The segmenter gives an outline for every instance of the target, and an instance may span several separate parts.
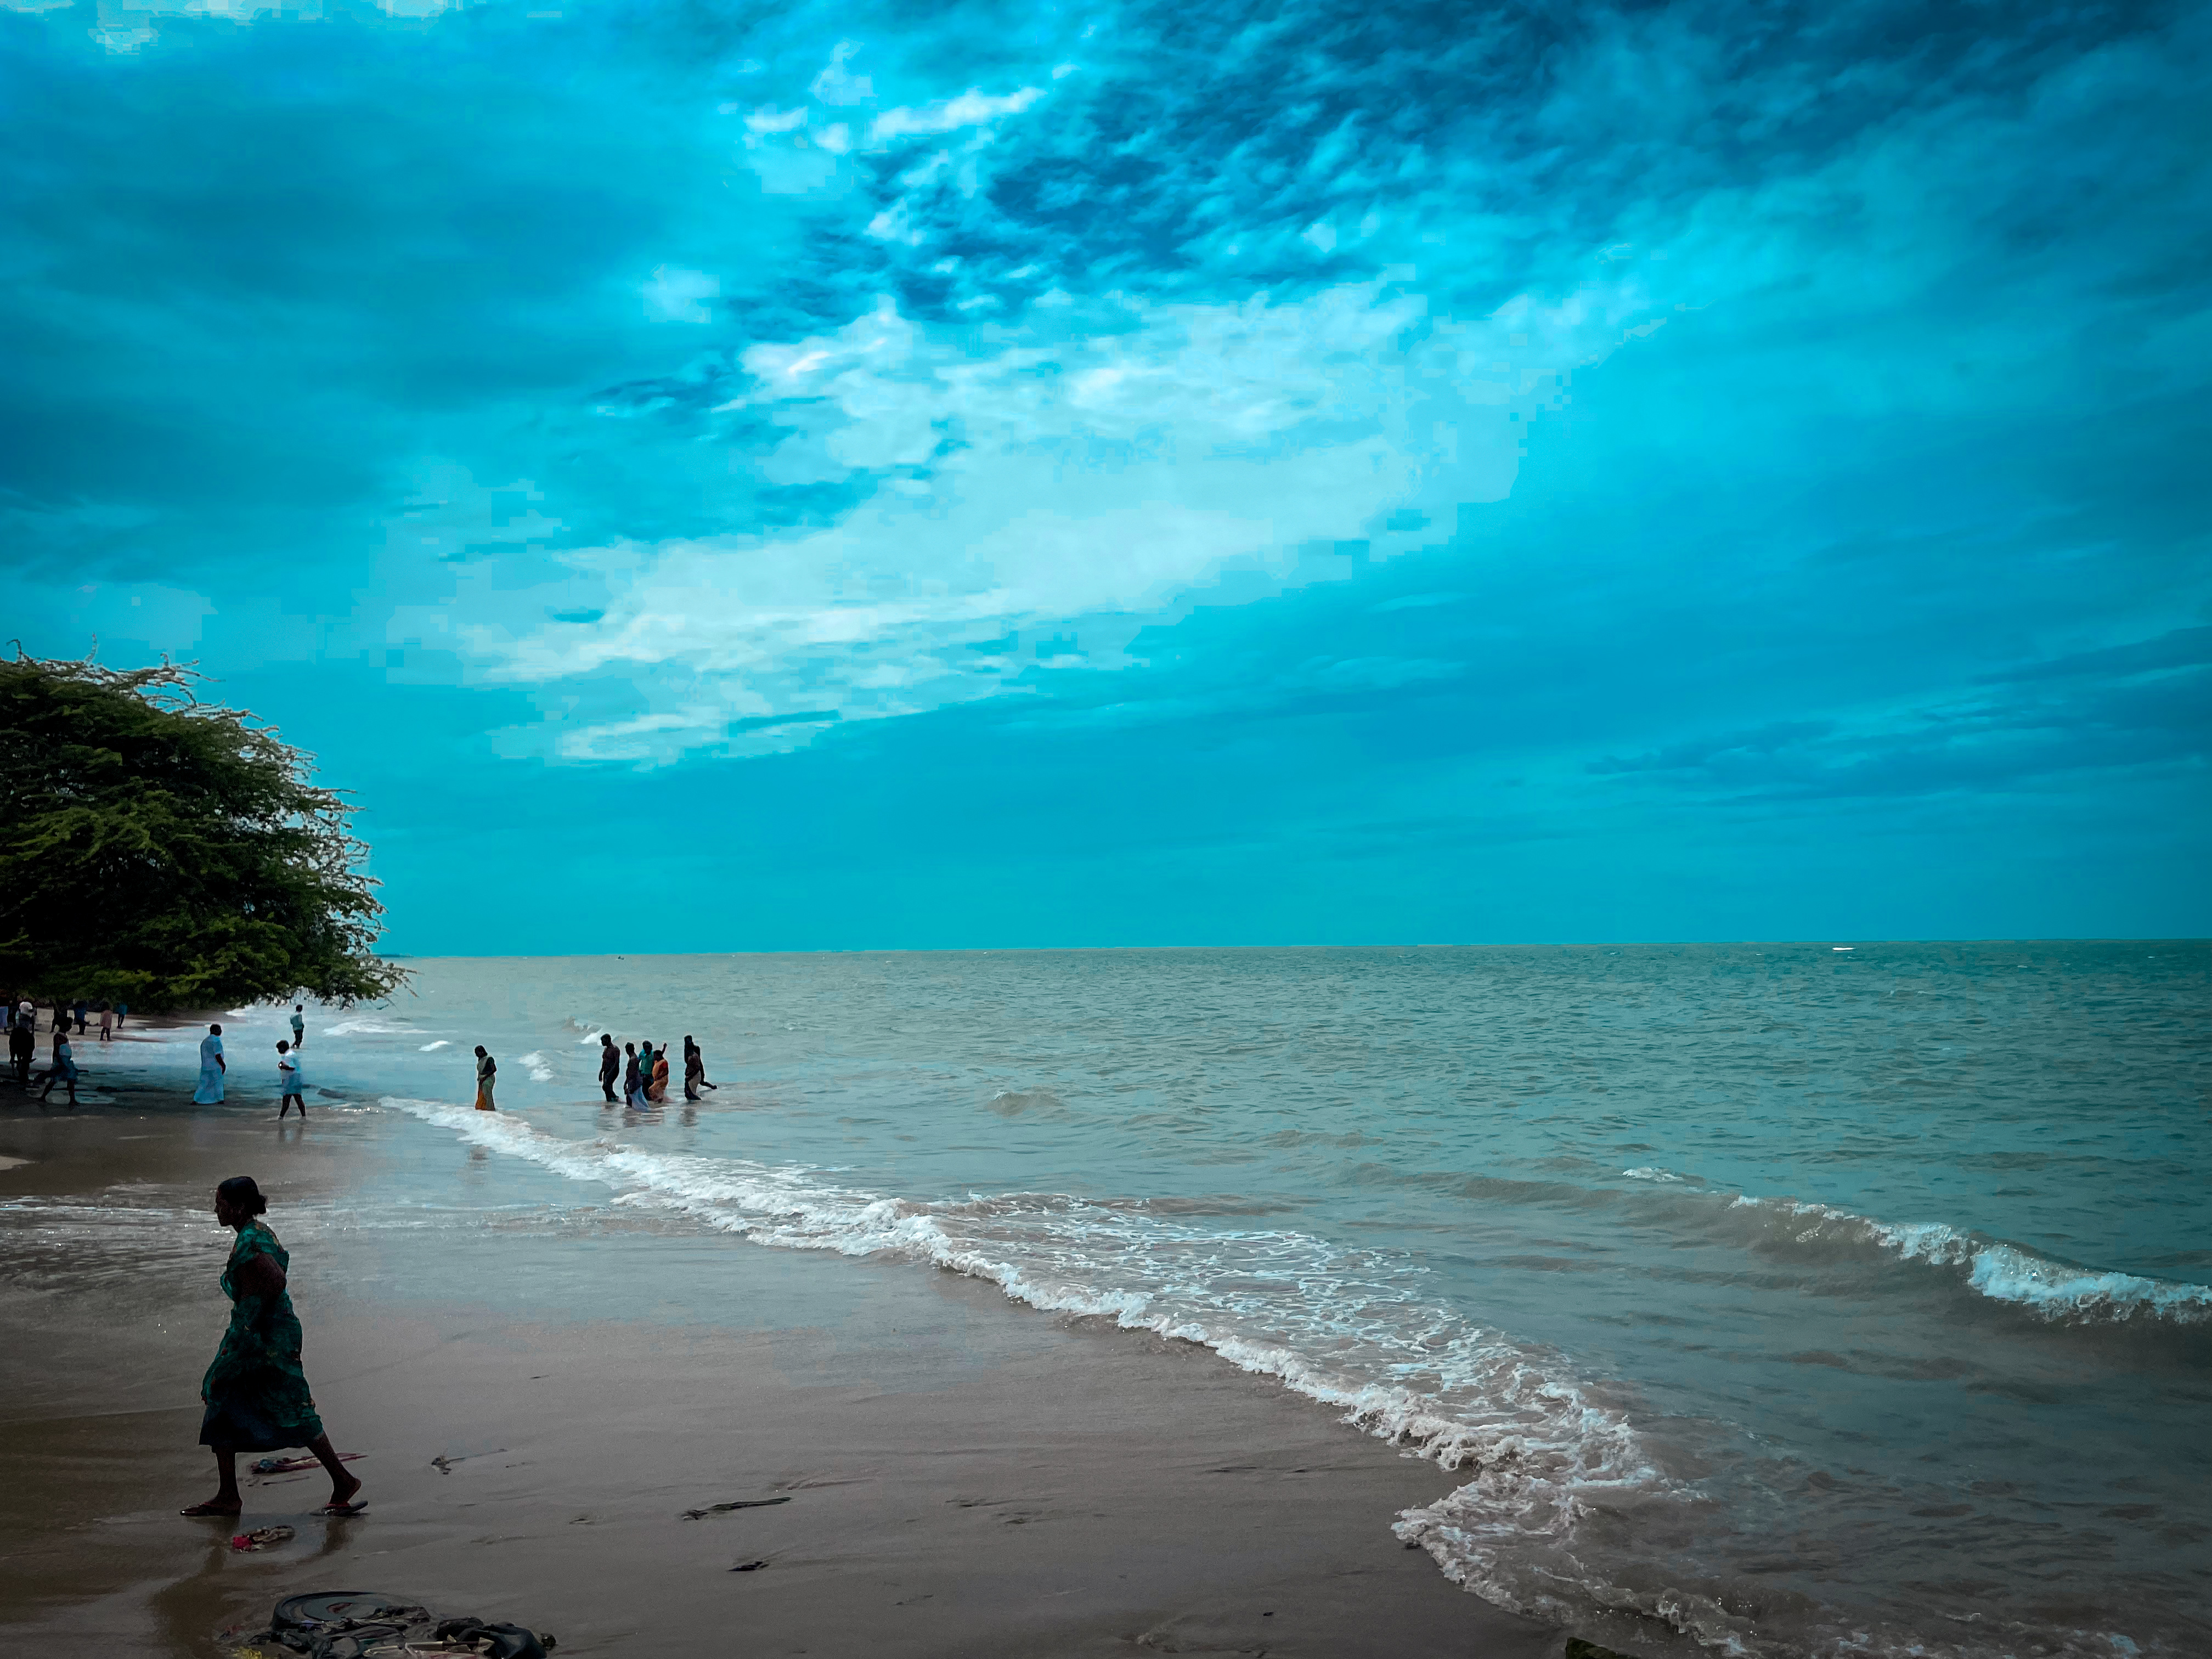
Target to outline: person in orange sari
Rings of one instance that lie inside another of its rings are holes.
[[[647,1091],[647,1098],[654,1103],[664,1102],[671,1073],[665,1046],[655,1052],[652,1077]]]

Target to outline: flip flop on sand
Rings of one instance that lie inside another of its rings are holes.
[[[242,1506],[228,1507],[210,1502],[204,1502],[179,1510],[180,1516],[195,1518],[211,1517],[234,1517],[241,1513]]]
[[[350,1502],[328,1504],[310,1512],[314,1516],[331,1517],[348,1517],[359,1516],[368,1509],[368,1499],[360,1499]]]

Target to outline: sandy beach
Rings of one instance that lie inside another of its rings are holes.
[[[333,1272],[329,1241],[295,1252],[294,1284],[319,1402],[340,1449],[359,1452],[371,1510],[352,1522],[309,1517],[325,1487],[316,1474],[264,1477],[246,1487],[246,1525],[291,1524],[299,1535],[269,1553],[234,1554],[230,1524],[176,1516],[213,1484],[197,1436],[197,1383],[225,1316],[215,1281],[226,1239],[210,1224],[124,1250],[10,1254],[0,1310],[0,1618],[13,1650],[45,1655],[219,1652],[217,1632],[259,1620],[279,1595],[314,1589],[375,1589],[555,1632],[565,1655],[714,1650],[825,1655],[1216,1653],[1540,1657],[1568,1638],[1462,1593],[1389,1532],[1395,1514],[1448,1492],[1455,1480],[1194,1347],[1080,1318],[1040,1318],[973,1279],[775,1251],[722,1251],[711,1288],[699,1289],[689,1242],[646,1231],[592,1239],[594,1282],[634,1285],[638,1316],[611,1319],[595,1301],[565,1316],[512,1295],[538,1261],[488,1230],[464,1261],[365,1277]],[[340,1188],[347,1175],[309,1135],[271,1152],[268,1127],[131,1099],[73,1115],[9,1106],[0,1134],[0,1200],[82,1200],[87,1226],[129,1224],[101,1195],[209,1186],[247,1158],[293,1195]],[[690,1521],[683,1511],[735,1499],[782,1501]],[[711,1321],[668,1301],[714,1297]]]

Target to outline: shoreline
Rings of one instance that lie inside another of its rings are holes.
[[[1569,1638],[1461,1591],[1389,1531],[1397,1512],[1440,1498],[1455,1480],[1190,1345],[1016,1307],[983,1282],[864,1261],[720,1247],[649,1230],[593,1237],[594,1273],[639,1287],[632,1316],[583,1306],[561,1317],[471,1294],[411,1258],[344,1283],[379,1246],[343,1235],[290,1237],[309,1374],[336,1442],[358,1452],[372,1509],[355,1522],[308,1519],[322,1486],[312,1474],[248,1485],[246,1526],[283,1522],[300,1535],[268,1554],[234,1555],[222,1542],[234,1525],[176,1516],[211,1480],[197,1436],[197,1379],[221,1329],[220,1238],[206,1225],[168,1221],[129,1274],[58,1260],[40,1285],[11,1273],[0,1316],[12,1333],[0,1409],[0,1625],[44,1656],[140,1648],[213,1656],[216,1630],[258,1620],[280,1595],[334,1586],[376,1589],[550,1631],[583,1656],[743,1639],[765,1653],[1109,1655],[1152,1651],[1547,1658]],[[119,1184],[177,1195],[251,1158],[270,1164],[265,1126],[249,1119],[120,1107],[70,1119],[0,1118],[0,1144],[32,1162],[0,1171],[0,1203],[35,1194],[98,1203]],[[465,1272],[471,1288],[547,1272],[538,1243],[483,1233]],[[287,1194],[343,1195],[352,1181],[337,1147],[306,1142],[283,1158]],[[791,1502],[686,1522],[686,1507],[775,1496]],[[665,1315],[655,1295],[713,1302],[707,1319]]]

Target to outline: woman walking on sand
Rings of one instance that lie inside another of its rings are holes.
[[[222,1103],[225,1098],[225,1064],[221,1024],[210,1025],[209,1036],[202,1039],[199,1048],[201,1070],[198,1084],[192,1097],[196,1104]]]
[[[216,1219],[237,1233],[220,1283],[233,1305],[229,1325],[201,1387],[205,1409],[199,1440],[216,1455],[219,1485],[215,1498],[180,1510],[186,1516],[233,1516],[243,1508],[236,1480],[236,1454],[305,1446],[323,1464],[333,1480],[331,1499],[317,1514],[333,1516],[356,1516],[367,1507],[357,1497],[362,1483],[346,1469],[323,1429],[301,1361],[302,1331],[287,1292],[289,1255],[261,1217],[268,1205],[251,1176],[236,1176],[221,1182],[215,1193]]]

